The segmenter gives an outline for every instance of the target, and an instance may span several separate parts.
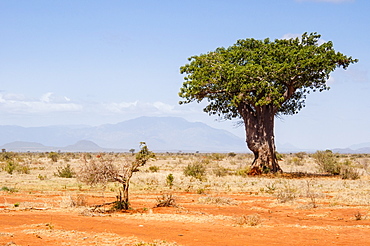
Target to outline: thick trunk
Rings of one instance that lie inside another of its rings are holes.
[[[246,133],[246,140],[248,147],[254,154],[255,159],[252,164],[252,170],[254,173],[271,172],[275,173],[282,171],[280,167],[277,162],[275,145],[274,138],[274,120],[275,114],[274,107],[270,105],[263,106],[259,106],[254,108],[248,105],[241,105],[238,109],[244,121]]]
[[[117,199],[115,207],[118,210],[128,210],[129,208],[129,201],[128,192],[129,184],[127,183],[122,183],[122,189],[119,190],[119,195],[116,197]]]
[[[127,183],[123,185],[123,197],[122,201],[125,206],[125,210],[128,210],[129,208],[129,192],[128,194],[129,188],[129,182],[127,182]]]

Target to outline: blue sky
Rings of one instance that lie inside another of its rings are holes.
[[[308,95],[306,106],[299,114],[276,119],[275,135],[278,142],[291,144],[304,149],[321,149],[343,147],[370,141],[370,74],[370,27],[370,2],[366,0],[227,0],[186,0],[137,1],[43,0],[0,0],[0,125],[38,126],[76,124],[95,125],[118,122],[142,116],[180,116],[190,121],[201,121],[216,128],[225,129],[244,138],[244,127],[235,128],[232,121],[220,122],[202,111],[203,104],[178,105],[178,92],[184,78],[179,72],[179,67],[187,63],[188,57],[232,45],[239,39],[252,38],[258,39],[295,37],[305,32],[318,32],[324,41],[333,41],[336,50],[358,59],[359,63],[350,66],[348,70],[336,70],[328,82],[332,90]]]

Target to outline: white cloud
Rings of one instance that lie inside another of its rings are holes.
[[[104,109],[110,112],[115,113],[137,113],[151,115],[166,113],[174,113],[174,106],[161,102],[153,102],[155,103],[143,102],[136,101],[134,102],[125,102],[115,103],[115,102],[103,104]]]
[[[43,94],[40,99],[41,102],[45,102],[46,103],[50,102],[50,97],[51,97],[53,93],[52,92],[48,92],[48,93]]]
[[[63,97],[56,96],[51,92],[43,94],[39,99],[28,98],[24,95],[20,94],[6,93],[8,94],[0,94],[0,109],[3,113],[18,114],[39,113],[43,113],[73,111],[78,111],[82,110],[82,105],[70,102]]]

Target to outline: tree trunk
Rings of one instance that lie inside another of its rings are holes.
[[[257,174],[264,173],[272,172],[274,173],[282,171],[277,161],[276,154],[275,144],[274,139],[274,124],[275,110],[272,105],[258,106],[253,108],[249,105],[240,105],[238,108],[239,112],[242,117],[244,121],[246,133],[246,140],[248,148],[253,152],[255,158],[251,166],[253,171]]]
[[[124,210],[128,210],[129,208],[129,191],[128,193],[129,189],[129,181],[128,179],[127,183],[123,184],[123,198],[121,202],[123,202],[124,206]]]

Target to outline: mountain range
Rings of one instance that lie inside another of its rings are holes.
[[[197,122],[191,122],[179,117],[141,117],[134,119],[125,121],[115,124],[106,124],[98,126],[48,126],[40,127],[0,126],[0,149],[4,149],[8,151],[35,152],[57,151],[74,152],[125,152],[131,149],[137,149],[140,142],[146,142],[149,148],[154,151],[161,152],[193,152],[197,151],[202,152],[250,152],[246,146],[244,139],[224,130],[213,128],[203,123]],[[370,153],[370,143],[364,143],[362,144],[354,145],[344,149],[332,149],[337,153]],[[288,143],[284,144],[277,143],[277,150],[282,153],[297,152],[301,151],[312,152],[317,150],[301,150]]]
[[[200,151],[201,152],[228,152],[232,151],[237,152],[247,152],[248,150],[244,140],[227,131],[213,128],[203,123],[197,122],[189,122],[182,118],[178,117],[140,117],[135,119],[125,121],[115,124],[106,124],[98,126],[56,126],[34,127],[6,126],[0,126],[0,144],[4,144],[0,148],[12,151],[49,151],[53,150],[70,151],[88,151],[92,152],[103,151],[127,151],[130,149],[138,148],[140,142],[146,142],[150,149],[156,151],[164,151],[175,152],[179,151],[190,152]]]

